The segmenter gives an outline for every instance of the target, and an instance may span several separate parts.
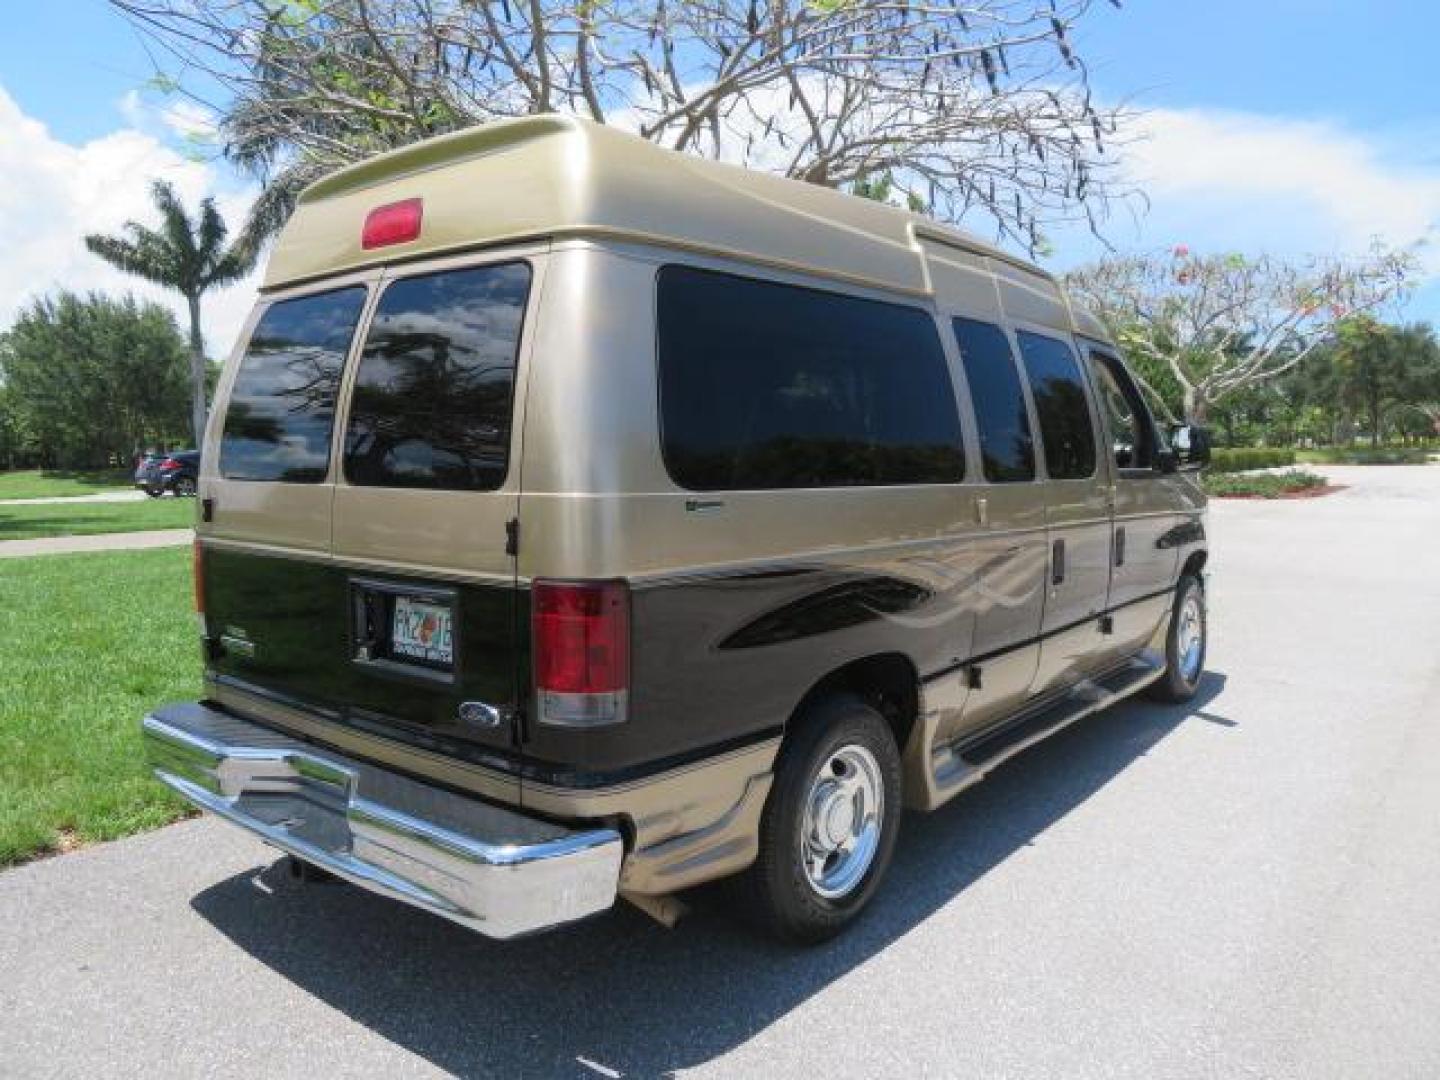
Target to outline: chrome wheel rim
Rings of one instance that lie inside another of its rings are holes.
[[[1180,612],[1177,639],[1177,652],[1181,674],[1187,683],[1193,683],[1198,678],[1203,657],[1204,641],[1204,623],[1199,600],[1193,593],[1186,598]]]
[[[813,891],[827,899],[843,898],[857,887],[873,863],[879,845],[884,808],[884,790],[878,760],[866,747],[849,743],[828,754],[812,780],[805,802],[800,859],[805,876]]]

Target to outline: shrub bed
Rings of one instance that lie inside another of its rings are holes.
[[[1203,479],[1207,493],[1216,497],[1273,499],[1305,493],[1319,493],[1328,486],[1326,479],[1314,473],[1294,469],[1281,473],[1265,473],[1245,475],[1225,474],[1207,474]]]

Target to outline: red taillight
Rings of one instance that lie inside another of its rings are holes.
[[[416,198],[382,206],[370,211],[365,220],[362,232],[362,248],[367,250],[415,240],[420,235],[423,213],[423,200]]]
[[[573,583],[536,581],[532,590],[532,633],[535,682],[540,722],[565,726],[596,726],[625,720],[630,663],[629,590],[624,582]]]
[[[173,471],[182,468],[182,463],[173,458],[166,458],[160,464],[159,468],[163,471]]]

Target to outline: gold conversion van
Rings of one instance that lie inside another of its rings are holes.
[[[143,721],[156,776],[185,797],[311,866],[501,938],[600,913],[621,896],[668,920],[680,890],[729,875],[760,920],[787,938],[814,941],[838,931],[870,901],[889,861],[904,806],[933,810],[1006,758],[1077,718],[1146,687],[1176,701],[1194,693],[1205,661],[1204,496],[1190,467],[1205,455],[1198,430],[1170,444],[1100,326],[1039,269],[917,215],[849,195],[665,151],[609,128],[557,116],[518,120],[428,141],[338,172],[308,189],[275,247],[259,301],[221,378],[203,450],[194,569],[205,664],[204,700],[161,708]]]

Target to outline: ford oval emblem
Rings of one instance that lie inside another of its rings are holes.
[[[500,726],[502,718],[499,710],[492,706],[482,702],[472,701],[467,701],[460,704],[458,711],[459,721],[465,726],[484,728],[495,728]]]

